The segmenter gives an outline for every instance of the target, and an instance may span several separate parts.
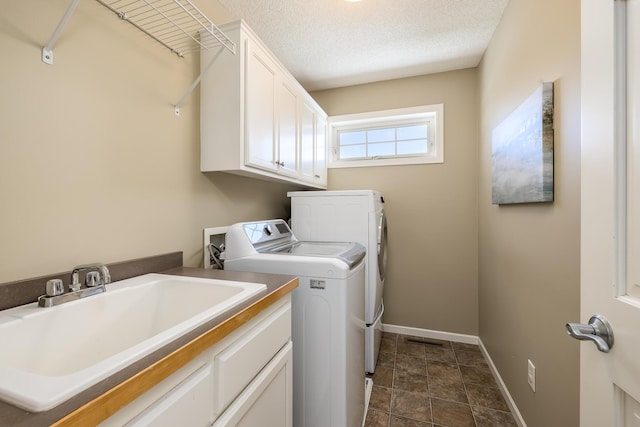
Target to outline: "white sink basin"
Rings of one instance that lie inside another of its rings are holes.
[[[37,412],[47,410],[147,355],[171,341],[265,289],[265,284],[249,283],[156,274],[148,274],[106,285],[107,292],[48,308],[41,308],[34,303],[0,312],[0,340],[4,348],[0,355],[0,399],[24,409]]]

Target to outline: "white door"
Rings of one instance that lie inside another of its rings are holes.
[[[327,182],[327,123],[326,116],[316,113],[316,130],[314,168],[314,177],[318,183],[326,186]]]
[[[301,178],[310,182],[315,182],[314,175],[314,156],[315,122],[316,114],[312,106],[304,99],[302,99],[300,105],[300,157],[301,161],[300,170]]]
[[[281,81],[278,96],[278,141],[277,160],[280,172],[295,176],[298,176],[297,154],[298,150],[297,123],[297,113],[298,103],[296,93],[296,89],[286,81]]]
[[[601,352],[589,341],[580,341],[580,426],[640,426],[640,305],[640,256],[637,248],[640,243],[640,138],[640,129],[635,128],[640,122],[640,91],[640,68],[637,57],[640,52],[640,41],[637,34],[640,27],[640,0],[582,0],[582,89],[581,222],[581,323],[585,325],[593,314],[603,315],[610,323],[614,334],[614,343],[609,353]]]
[[[246,163],[258,167],[270,170],[277,170],[276,157],[276,112],[277,66],[263,50],[254,42],[247,40],[246,59],[246,87],[245,91],[246,113],[246,134],[247,144]],[[238,141],[228,141],[230,145]]]

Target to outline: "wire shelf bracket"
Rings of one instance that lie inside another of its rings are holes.
[[[179,116],[181,107],[184,102],[192,92],[198,85],[202,79],[202,78],[207,72],[217,59],[224,50],[224,48],[220,47],[217,53],[213,57],[207,65],[201,72],[194,82],[176,104],[174,107],[174,112],[176,116]]]
[[[53,47],[63,30],[74,11],[76,7],[80,0],[72,0],[66,11],[47,44],[43,47],[42,52],[42,61],[47,64],[52,65],[53,63]]]
[[[179,115],[182,104],[200,82],[204,74],[211,66],[216,58],[225,50],[236,53],[235,43],[230,39],[202,12],[189,0],[95,0],[117,15],[118,18],[129,23],[179,57],[183,57],[189,53],[206,49],[220,48],[218,52],[174,107],[175,114]],[[53,64],[53,47],[68,21],[75,10],[79,0],[72,0],[70,4],[46,46],[42,49],[42,61],[48,64]]]

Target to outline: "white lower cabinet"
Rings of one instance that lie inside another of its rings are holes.
[[[190,426],[236,426],[259,427],[267,426],[290,427],[292,423],[292,352],[291,331],[291,298],[287,295],[244,325],[211,347],[103,422],[100,426],[170,427],[179,425]]]
[[[233,426],[255,427],[259,426],[292,427],[292,343],[288,343],[243,392],[216,421],[213,425],[214,427]]]
[[[163,427],[172,427],[182,425],[188,419],[189,425],[198,426],[209,426],[211,400],[213,396],[213,390],[210,386],[212,374],[212,368],[210,364],[206,364],[169,392],[126,424],[132,427],[144,426]]]

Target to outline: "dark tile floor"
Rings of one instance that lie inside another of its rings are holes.
[[[374,384],[364,427],[434,427],[438,426],[473,427],[517,426],[513,417],[478,346],[474,345],[413,337],[383,332],[381,348],[373,378]]]

